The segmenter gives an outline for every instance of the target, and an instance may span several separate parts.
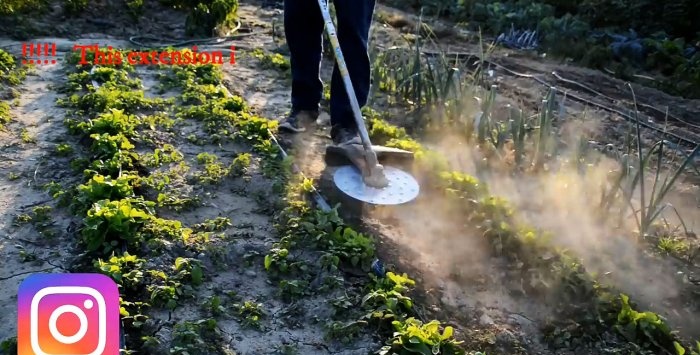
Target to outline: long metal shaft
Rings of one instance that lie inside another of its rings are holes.
[[[376,153],[374,151],[369,137],[355,92],[342,52],[337,35],[335,27],[330,15],[328,4],[325,0],[317,0],[325,23],[326,31],[329,37],[329,40],[334,51],[340,73],[343,80],[346,91],[348,95],[353,113],[363,146],[366,154],[367,163],[370,170],[378,164]]]

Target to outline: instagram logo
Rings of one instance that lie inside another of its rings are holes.
[[[111,278],[101,274],[34,274],[25,279],[19,287],[18,302],[18,355],[119,355],[119,295],[117,286]]]

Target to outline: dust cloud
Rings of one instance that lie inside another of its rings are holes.
[[[651,310],[667,317],[671,323],[689,329],[700,329],[699,324],[691,324],[696,317],[680,316],[678,312],[680,305],[673,301],[681,293],[676,269],[667,259],[651,257],[645,250],[649,247],[639,242],[634,234],[637,227],[630,209],[622,218],[601,219],[606,213],[600,209],[601,195],[611,179],[611,172],[619,168],[617,161],[602,154],[596,155],[596,164],[588,164],[583,174],[577,164],[564,164],[544,173],[509,174],[510,168],[493,166],[490,175],[476,169],[481,159],[478,152],[459,135],[452,130],[438,133],[439,140],[432,147],[450,160],[453,169],[473,175],[485,182],[492,194],[507,199],[516,212],[516,217],[524,223],[552,233],[551,247],[567,250],[581,259],[587,270],[597,276],[599,281],[627,294],[644,310]],[[438,277],[457,276],[464,287],[472,287],[480,282],[488,288],[508,287],[508,271],[493,258],[484,237],[470,234],[474,229],[465,225],[465,217],[461,216],[441,198],[423,197],[411,207],[398,211],[394,217],[404,233],[399,241],[410,246],[435,266],[430,268]],[[532,303],[525,299],[515,299],[506,292],[487,292],[477,301],[489,304],[505,304],[515,307],[514,311],[529,313],[535,312]],[[561,127],[559,138],[568,143],[581,141],[583,131],[587,135],[599,128],[587,122],[576,121]],[[563,161],[574,162],[578,154],[578,144],[565,144],[566,148],[558,153]],[[468,292],[470,298],[479,297],[479,292]],[[484,284],[484,278],[491,279]]]
[[[600,218],[607,214],[600,207],[602,193],[610,187],[612,172],[619,169],[619,162],[601,153],[593,153],[596,163],[587,165],[583,174],[577,164],[563,164],[543,173],[508,174],[509,167],[491,165],[491,175],[478,168],[484,158],[458,134],[451,132],[438,132],[439,139],[433,148],[449,158],[453,169],[470,174],[485,182],[491,194],[507,199],[523,223],[551,232],[551,247],[570,251],[580,258],[588,271],[597,276],[599,281],[629,295],[644,310],[651,310],[681,323],[688,329],[700,329],[696,316],[679,316],[680,303],[674,302],[681,294],[680,280],[677,269],[668,258],[653,257],[647,253],[648,246],[638,240],[635,232],[637,228],[634,216],[629,208],[621,218]],[[446,263],[454,263],[479,272],[487,261],[486,249],[472,237],[464,237],[438,224],[454,225],[460,216],[451,216],[445,220],[444,211],[450,207],[435,203],[423,210],[422,221],[412,219],[400,221],[411,225],[415,231],[431,227],[432,237],[424,238],[425,252],[436,251],[435,257]],[[561,127],[559,138],[566,142],[577,142],[600,129],[588,121],[571,121]],[[558,152],[561,161],[575,162],[579,152],[575,143]],[[639,208],[638,195],[635,208]]]

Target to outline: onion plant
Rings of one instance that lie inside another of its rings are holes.
[[[700,149],[700,145],[696,146],[691,153],[685,156],[681,163],[668,173],[664,175],[662,163],[665,159],[664,154],[670,143],[664,140],[659,140],[645,152],[642,146],[641,127],[637,109],[633,113],[635,138],[629,131],[625,143],[626,153],[620,157],[621,169],[614,179],[610,190],[604,191],[601,201],[601,210],[609,212],[615,201],[615,197],[621,197],[622,202],[632,210],[640,236],[645,236],[653,224],[662,214],[667,209],[672,210],[679,219],[687,234],[688,232],[684,222],[677,210],[670,204],[664,201],[683,172],[694,162],[695,157]],[[639,202],[635,205],[634,194],[639,189]],[[647,192],[647,181],[652,183],[651,190]],[[620,218],[626,209],[622,208]],[[636,157],[633,152],[633,148],[636,148]],[[651,161],[655,160],[654,166]],[[651,178],[648,174],[652,174]]]

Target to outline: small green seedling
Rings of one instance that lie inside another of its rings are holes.
[[[56,146],[55,150],[57,155],[63,157],[69,156],[73,151],[73,147],[70,145],[66,143],[61,143]]]
[[[246,301],[241,304],[234,304],[233,308],[234,308],[239,320],[244,327],[248,327],[253,328],[260,330],[262,329],[261,319],[266,315],[262,307],[262,303],[256,303],[252,301]]]

